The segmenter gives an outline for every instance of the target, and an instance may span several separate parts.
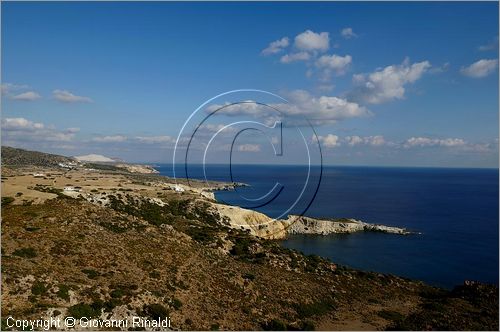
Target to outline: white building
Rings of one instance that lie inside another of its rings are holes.
[[[178,185],[175,185],[174,188],[175,191],[178,192],[184,192],[185,190],[185,189]]]

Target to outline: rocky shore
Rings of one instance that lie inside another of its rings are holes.
[[[276,220],[264,214],[259,212],[238,207],[215,203],[212,204],[222,216],[226,217],[229,227],[248,230],[250,234],[260,237],[272,239],[284,239],[290,234],[328,235],[341,233],[345,234],[350,233],[367,231],[374,232],[379,232],[402,235],[414,233],[404,228],[368,223],[359,220],[343,218],[339,219],[323,219],[291,215],[286,219],[282,219]]]
[[[394,234],[405,235],[411,234],[413,233],[403,228],[368,223],[353,219],[331,219],[333,220],[312,218],[303,216],[295,216],[291,215],[287,220],[291,225],[287,228],[287,234],[300,234],[323,235],[342,233],[351,233],[363,231],[381,232]]]

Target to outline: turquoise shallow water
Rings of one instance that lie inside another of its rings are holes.
[[[372,167],[323,167],[323,174],[317,195],[305,214],[316,217],[342,217],[355,218],[368,222],[405,227],[422,233],[406,236],[378,233],[359,233],[346,235],[308,236],[294,235],[282,243],[286,246],[310,254],[314,253],[328,258],[337,263],[361,269],[400,275],[425,281],[432,284],[450,288],[466,279],[471,279],[498,284],[498,227],[499,222],[498,187],[498,170],[488,169],[379,168]],[[255,209],[276,217],[290,206],[302,189],[307,172],[306,167],[298,166],[275,167],[271,166],[238,165],[233,167],[233,180],[247,183],[252,186],[232,191],[223,191],[216,194],[217,199],[239,206],[259,205],[251,200],[266,194],[278,181],[283,188],[272,202]],[[207,169],[208,179],[230,181],[227,166],[210,165]],[[305,190],[303,198],[289,213],[301,213],[314,193],[315,186],[311,185]],[[194,178],[201,178],[203,173],[201,166],[190,166],[189,175]],[[160,165],[159,169],[163,175],[172,175],[171,165]],[[310,181],[314,184],[319,174],[319,167],[311,171]],[[275,190],[270,197],[279,191]]]

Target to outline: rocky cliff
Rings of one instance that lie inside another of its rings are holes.
[[[351,233],[363,231],[372,231],[404,235],[412,233],[404,228],[372,224],[353,219],[319,219],[301,216],[290,215],[287,219],[281,220],[276,220],[262,213],[238,207],[220,204],[214,204],[220,214],[225,217],[231,227],[239,229],[248,230],[250,234],[264,238],[273,239],[283,239],[289,234],[300,234],[323,235],[342,233]]]

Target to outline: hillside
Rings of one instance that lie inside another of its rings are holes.
[[[17,166],[55,166],[61,163],[74,162],[74,159],[68,157],[40,152],[35,151],[31,151],[5,146],[1,146],[1,161],[2,165]]]
[[[72,317],[114,318],[130,320],[134,317],[155,318],[170,316],[173,329],[190,330],[232,329],[237,330],[379,330],[383,329],[498,330],[498,287],[469,282],[451,291],[432,287],[419,281],[378,273],[355,270],[318,257],[283,248],[278,241],[255,237],[245,230],[231,224],[238,213],[225,215],[213,198],[204,195],[204,182],[191,181],[195,188],[183,183],[184,191],[178,192],[171,179],[154,175],[141,175],[114,170],[77,168],[61,172],[59,168],[43,167],[44,178],[34,176],[30,167],[14,168],[3,166],[2,171],[2,330],[6,329],[5,317],[11,316],[27,318]]]

